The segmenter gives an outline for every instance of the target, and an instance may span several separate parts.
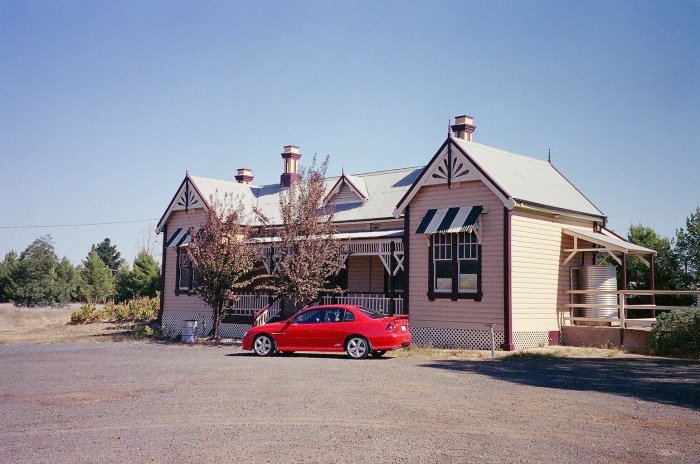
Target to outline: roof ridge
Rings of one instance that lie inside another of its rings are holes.
[[[356,176],[363,176],[383,174],[386,173],[407,170],[411,170],[420,169],[424,167],[425,166],[408,166],[410,167],[405,167],[395,168],[377,171],[373,171],[362,173],[351,174],[349,175]]]
[[[513,152],[507,150],[476,142],[457,139],[453,137],[454,140],[458,140],[460,143],[465,142],[482,147],[488,149],[497,151],[505,155],[507,155],[526,159],[530,161],[535,161],[540,162],[546,165],[552,165],[547,160],[535,158],[534,157],[521,154]]]

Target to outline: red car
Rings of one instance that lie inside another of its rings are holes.
[[[408,316],[394,316],[386,317],[365,308],[349,305],[310,306],[285,321],[256,326],[249,329],[243,338],[241,347],[245,350],[252,350],[260,356],[267,356],[277,352],[312,351],[337,352],[346,351],[352,359],[362,359],[370,354],[376,357],[382,356],[386,351],[410,346],[411,336],[408,324]]]

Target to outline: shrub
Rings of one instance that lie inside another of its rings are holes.
[[[153,337],[154,335],[154,330],[148,325],[139,325],[134,328],[134,335],[136,338],[140,338]]]
[[[93,322],[99,320],[102,316],[101,312],[97,309],[95,304],[88,303],[81,305],[78,311],[73,312],[70,317],[70,323],[75,325],[76,324],[81,324]]]
[[[700,308],[685,308],[661,314],[657,317],[657,321],[653,324],[649,340],[649,346],[654,354],[696,358],[700,358]]]

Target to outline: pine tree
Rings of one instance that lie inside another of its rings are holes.
[[[159,290],[160,286],[160,267],[154,258],[144,249],[137,256],[134,261],[132,270],[129,277],[130,287],[134,295],[154,297]]]
[[[57,303],[61,304],[65,304],[75,300],[77,298],[78,274],[77,270],[68,259],[67,257],[64,257],[58,264],[56,268],[56,278],[54,286],[54,298]]]
[[[109,238],[105,238],[103,241],[96,245],[92,245],[92,250],[96,251],[100,258],[112,273],[116,273],[120,266],[124,264],[124,259],[121,258],[121,253],[117,251],[116,245],[112,245]]]
[[[100,302],[104,302],[110,297],[114,295],[115,288],[114,279],[110,270],[107,266],[101,259],[95,250],[91,250],[87,257],[83,262],[83,266],[80,272],[81,281],[80,279],[79,289],[81,296],[89,302],[95,303]]]

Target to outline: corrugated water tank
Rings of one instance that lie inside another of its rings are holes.
[[[608,265],[604,266],[594,265],[590,265],[581,267],[579,276],[580,289],[587,290],[617,291],[617,267]],[[594,305],[609,305],[609,307],[584,307],[582,317],[601,318],[614,318],[618,316],[617,303],[617,294],[584,294],[582,303]]]

